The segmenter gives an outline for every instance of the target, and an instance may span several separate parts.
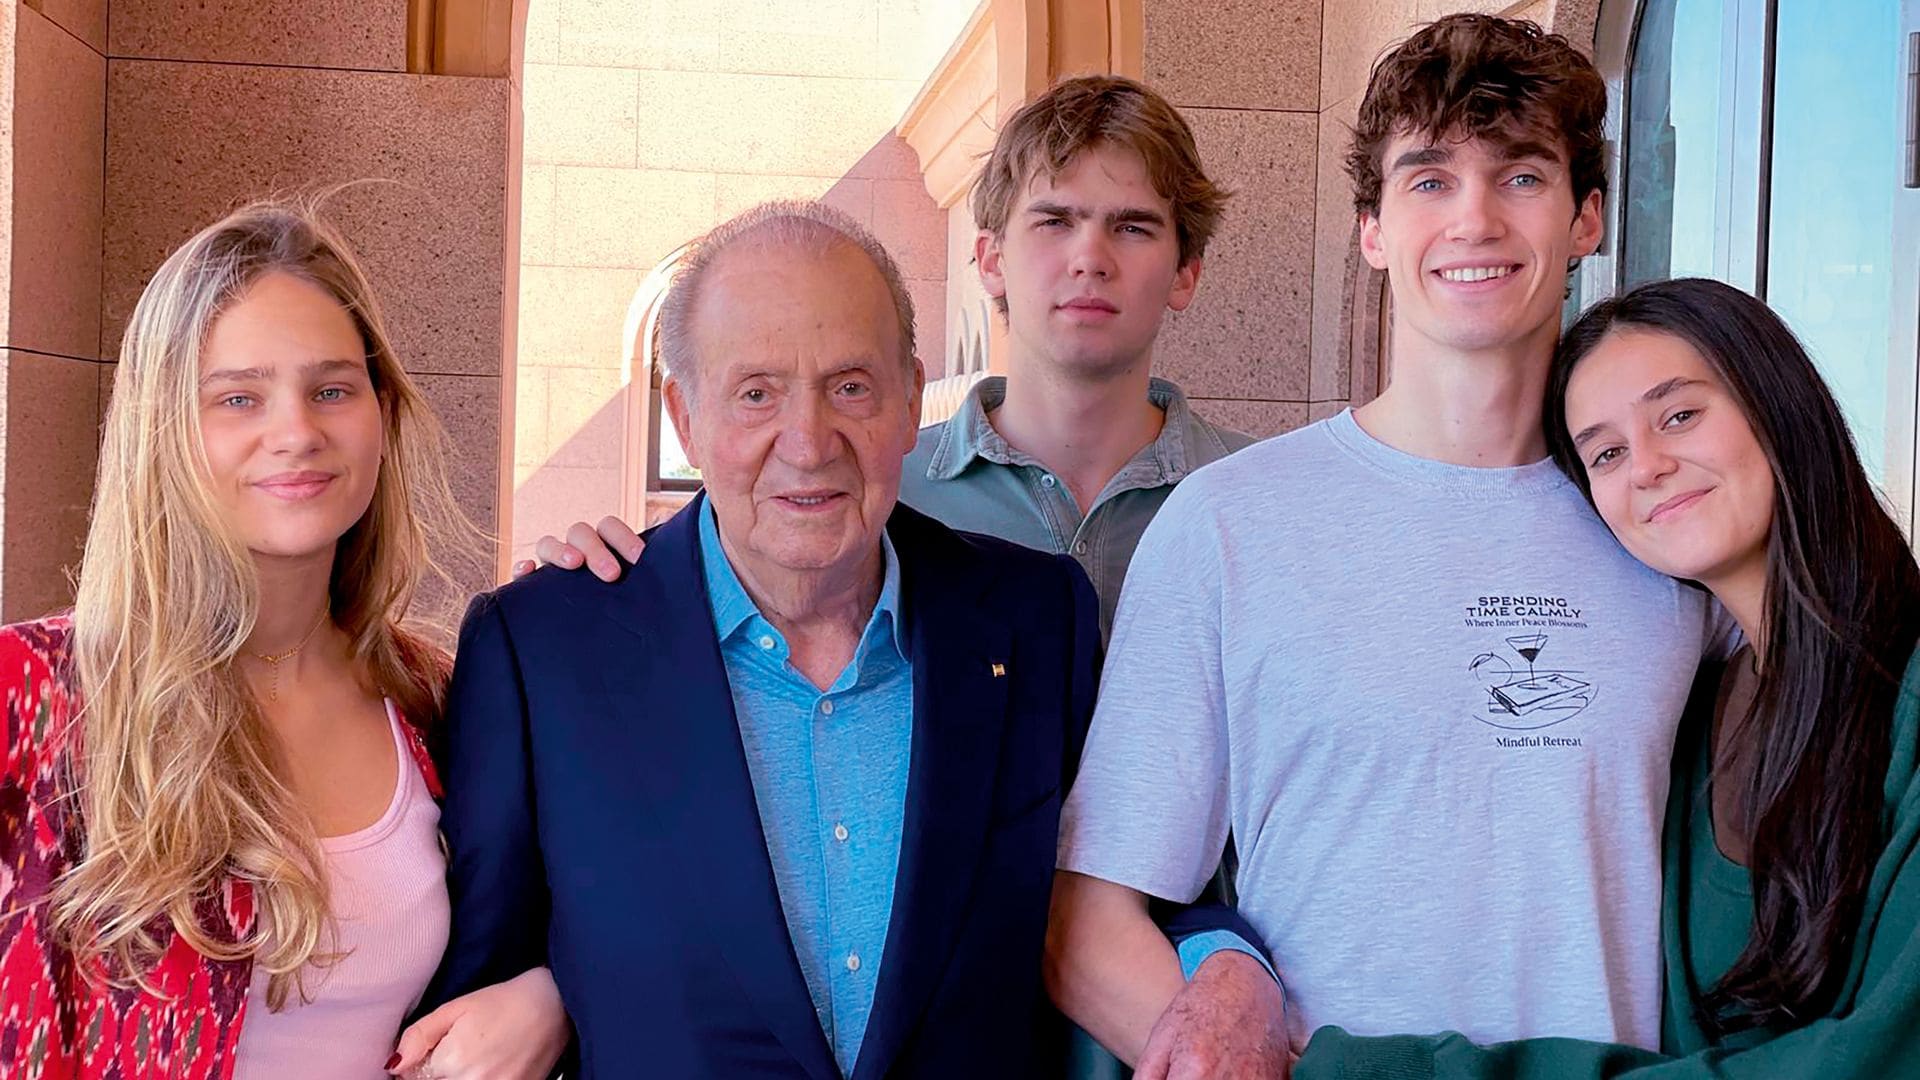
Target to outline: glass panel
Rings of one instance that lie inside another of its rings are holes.
[[[1904,103],[1899,0],[1779,0],[1777,20],[1766,298],[1806,342],[1844,409],[1870,474],[1883,483],[1887,477],[1890,395],[1890,374],[1911,380],[1913,371],[1889,372],[1894,202],[1904,147],[1899,126]],[[1907,430],[1909,417],[1891,425],[1895,433]]]
[[[1625,132],[1627,155],[1622,172],[1621,288],[1675,276],[1716,276],[1716,227],[1722,220],[1723,191],[1729,170],[1730,132],[1722,120],[1725,85],[1722,63],[1727,15],[1722,0],[1646,0],[1629,72],[1628,114]]]

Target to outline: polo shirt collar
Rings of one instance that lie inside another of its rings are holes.
[[[953,416],[942,425],[942,433],[927,466],[927,477],[934,480],[950,480],[959,476],[978,457],[1001,465],[1046,467],[1041,462],[1009,445],[991,425],[987,415],[1006,399],[1005,376],[987,376],[971,387]],[[1122,471],[1152,472],[1157,475],[1135,477],[1142,487],[1176,483],[1194,470],[1188,447],[1201,437],[1200,422],[1177,384],[1155,377],[1149,384],[1149,400],[1166,413],[1160,435]]]

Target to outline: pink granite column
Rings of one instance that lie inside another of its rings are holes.
[[[95,466],[99,388],[100,228],[106,73],[105,0],[48,0],[35,6],[8,4],[0,14],[0,131],[11,131],[0,147],[0,199],[0,619],[11,621],[39,616],[71,603],[68,573],[79,561]]]
[[[489,533],[498,531],[509,92],[507,80],[416,75],[405,72],[407,0],[347,0],[291,5],[258,0],[212,5],[190,0],[114,0],[107,71],[103,307],[95,332],[103,355],[114,355],[127,317],[145,282],[169,249],[234,205],[261,195],[364,180],[332,197],[328,212],[353,241],[376,287],[402,360],[418,378],[451,435],[455,451],[454,489],[466,511]]]
[[[1306,423],[1311,405],[1310,350],[1313,317],[1315,170],[1322,4],[1315,0],[1224,2],[1220,0],[1145,0],[1145,78],[1178,106],[1192,125],[1208,174],[1237,192],[1207,252],[1199,292],[1189,311],[1170,317],[1155,358],[1156,373],[1180,383],[1204,416],[1258,436],[1274,434]]]

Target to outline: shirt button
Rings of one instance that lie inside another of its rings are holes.
[[[1086,555],[1090,546],[1084,541],[1079,541],[1074,544],[1073,550],[1076,555]]]
[[[830,699],[820,702],[820,711],[825,715],[832,715],[834,708],[834,702]]]
[[[1055,487],[1056,479],[1052,474],[1043,474],[1042,481],[1043,485],[1049,488]]]
[[[845,962],[847,969],[851,972],[856,972],[860,969],[861,963],[860,958],[857,953],[850,953],[847,957]]]
[[[769,650],[775,647],[775,641],[770,635],[762,635],[758,640],[759,646],[764,650]]]
[[[836,823],[833,828],[833,835],[836,840],[843,843],[847,841],[849,837],[849,831],[843,823]]]

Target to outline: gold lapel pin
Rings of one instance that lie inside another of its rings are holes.
[[[991,664],[991,672],[993,677],[1004,677],[1006,674],[1006,668],[1004,664],[996,662]]]

